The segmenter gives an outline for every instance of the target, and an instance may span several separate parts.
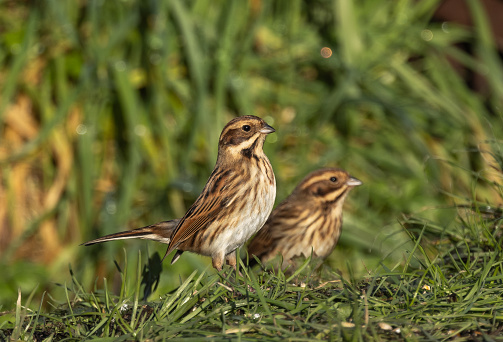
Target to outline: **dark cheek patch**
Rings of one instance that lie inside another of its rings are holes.
[[[337,201],[346,191],[342,191],[341,187],[334,187],[328,186],[330,187],[324,186],[318,186],[313,192],[314,195],[322,197],[325,197],[330,194],[335,192],[341,191],[341,193],[336,197],[335,201],[331,201],[333,202]]]
[[[323,197],[332,192],[338,190],[335,188],[325,187],[319,186],[319,188],[318,186],[314,192],[314,194],[318,196]]]
[[[238,145],[242,143],[244,141],[248,138],[241,133],[241,129],[230,129],[230,130],[226,132],[224,136],[222,137],[222,141],[224,145]]]

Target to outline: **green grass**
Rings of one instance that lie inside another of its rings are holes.
[[[40,340],[51,335],[78,339],[119,335],[131,340],[134,331],[144,338],[155,335],[195,338],[209,335],[239,339],[238,327],[244,326],[243,338],[279,338],[372,339],[497,339],[501,316],[498,292],[500,286],[502,138],[503,66],[482,7],[478,0],[466,0],[473,17],[473,27],[431,21],[439,1],[294,0],[233,2],[200,0],[184,1],[47,1],[40,2],[0,1],[0,265],[3,274],[0,283],[1,328],[5,335]],[[340,166],[365,183],[351,193],[345,205],[344,229],[337,248],[326,263],[320,279],[309,277],[309,270],[286,284],[284,275],[256,272],[224,281],[207,269],[208,259],[187,253],[174,265],[159,267],[157,255],[163,255],[165,246],[138,241],[116,242],[85,248],[80,243],[99,236],[182,216],[203,187],[215,163],[218,135],[229,118],[251,113],[265,118],[278,132],[268,138],[264,149],[272,162],[278,185],[277,201],[282,201],[308,172],[327,166]],[[485,85],[476,89],[469,76],[482,75]],[[183,303],[190,290],[202,291],[200,296]],[[333,53],[329,59],[320,56],[321,47],[329,47]],[[380,322],[388,323],[399,332],[381,330]],[[150,290],[146,303],[142,301],[146,284]],[[297,306],[300,292],[308,305]],[[182,284],[188,284],[178,297],[173,297]],[[127,311],[118,310],[126,302]]]
[[[283,271],[270,267],[249,269],[240,261],[238,274],[227,266],[222,273],[217,273],[209,266],[203,270],[194,270],[189,276],[178,279],[176,285],[159,297],[151,294],[162,270],[159,253],[154,252],[148,261],[144,261],[144,252],[139,251],[135,264],[129,264],[126,252],[120,262],[116,263],[116,271],[120,276],[120,288],[113,292],[107,278],[90,292],[71,268],[67,283],[58,285],[65,292],[65,299],[60,302],[46,293],[35,310],[31,309],[34,292],[26,300],[19,294],[15,309],[0,316],[0,339],[49,341],[58,340],[152,340],[269,340],[315,341],[321,340],[368,341],[455,341],[476,340],[495,341],[502,340],[503,322],[503,253],[502,208],[466,200],[467,205],[434,210],[452,210],[456,212],[454,221],[448,227],[418,216],[404,217],[400,222],[401,228],[410,240],[397,250],[403,251],[402,260],[391,267],[386,266],[393,257],[384,258],[380,265],[363,276],[355,276],[347,259],[348,275],[344,277],[327,263],[321,265],[308,259],[296,269]],[[50,304],[50,309],[43,309],[44,302]],[[494,185],[496,191],[501,192],[501,186]]]
[[[15,312],[2,316],[3,339],[10,334],[14,339],[29,340],[83,340],[93,337],[102,340],[158,340],[171,339],[196,340],[202,338],[244,340],[272,340],[285,339],[304,341],[324,339],[372,341],[393,340],[500,340],[503,327],[503,304],[501,297],[503,282],[501,211],[483,215],[468,209],[460,209],[459,219],[449,231],[449,237],[438,245],[437,253],[433,256],[422,247],[424,237],[434,228],[432,223],[409,220],[403,223],[411,238],[405,262],[390,269],[383,265],[362,278],[357,279],[352,275],[345,279],[325,265],[318,269],[312,269],[309,259],[292,274],[272,269],[250,270],[240,265],[241,276],[227,268],[226,273],[216,274],[212,271],[194,271],[166,294],[152,301],[142,301],[143,282],[141,254],[136,265],[119,269],[122,284],[118,295],[111,292],[105,279],[104,285],[89,293],[73,274],[71,283],[65,285],[66,303],[50,301],[54,308],[48,312],[27,310],[19,297]],[[471,242],[462,234],[478,236],[478,240]],[[422,225],[415,235],[414,227]],[[466,223],[474,219],[478,222]]]

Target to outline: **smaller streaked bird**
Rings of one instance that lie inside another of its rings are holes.
[[[340,237],[342,226],[342,216],[343,203],[351,189],[362,184],[360,180],[350,176],[346,171],[335,168],[325,168],[313,172],[306,176],[287,198],[276,207],[263,227],[252,240],[247,248],[251,260],[254,255],[260,259],[263,264],[280,255],[283,259],[283,268],[294,261],[299,256],[308,257],[313,253],[313,257],[323,259],[327,258],[335,247]]]

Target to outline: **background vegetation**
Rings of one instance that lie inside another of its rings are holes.
[[[4,1],[0,3],[0,202],[1,304],[6,311],[15,307],[19,288],[24,299],[33,293],[32,307],[37,307],[44,290],[55,304],[67,299],[64,283],[72,283],[69,267],[84,292],[108,286],[111,293],[118,295],[124,283],[114,262],[134,275],[140,249],[143,262],[165,252],[161,244],[127,241],[81,248],[80,243],[103,235],[182,216],[206,182],[216,158],[218,136],[227,121],[237,115],[252,114],[261,116],[278,131],[268,137],[265,149],[275,169],[280,202],[308,172],[324,166],[340,166],[365,183],[351,193],[346,204],[343,237],[326,265],[348,280],[376,275],[377,270],[398,268],[402,271],[433,268],[420,260],[437,255],[439,246],[463,244],[499,253],[488,257],[488,271],[501,260],[499,234],[503,156],[501,149],[503,82],[503,67],[480,2],[467,0],[474,26],[467,27],[431,20],[439,0],[368,1],[360,0],[274,1],[75,1]],[[210,260],[186,253],[173,267],[166,262],[151,301],[178,287],[195,270],[204,271]],[[475,89],[469,79],[476,74],[484,79],[483,86]],[[331,48],[332,55],[325,59],[320,52],[323,47]],[[421,241],[421,257],[410,257]],[[490,273],[499,281],[500,270]],[[466,209],[475,208],[475,219]]]

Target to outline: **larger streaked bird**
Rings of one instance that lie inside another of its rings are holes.
[[[351,189],[362,184],[361,180],[351,177],[346,171],[336,168],[326,168],[312,172],[306,176],[287,198],[275,208],[264,226],[252,240],[248,247],[248,252],[251,258],[255,254],[263,264],[281,254],[284,267],[298,256],[312,256],[324,259],[329,256],[338,242],[342,228],[342,210],[345,199]]]
[[[240,247],[263,226],[272,210],[276,193],[276,182],[272,167],[262,149],[266,136],[276,131],[262,119],[255,116],[243,116],[231,120],[224,128],[220,136],[218,147],[218,155],[215,167],[202,192],[184,216],[180,220],[167,221],[130,231],[111,235],[84,243],[88,245],[117,239],[140,238],[153,240],[169,244],[165,256],[177,249],[171,263],[176,262],[184,250],[211,257],[213,266],[220,271],[226,261],[231,266],[236,267],[236,250]]]

